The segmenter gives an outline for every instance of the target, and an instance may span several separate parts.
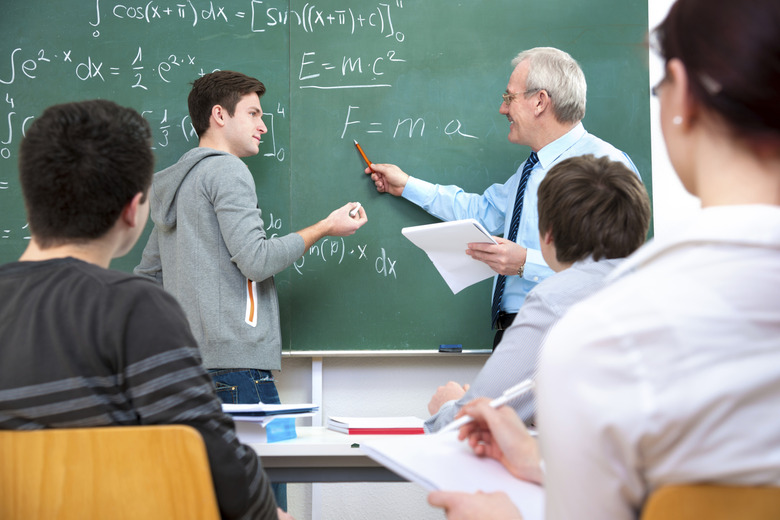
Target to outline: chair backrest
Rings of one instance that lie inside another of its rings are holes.
[[[780,519],[780,487],[755,487],[701,484],[691,485],[671,485],[660,488],[650,496],[642,512],[641,520],[735,520],[773,520]]]
[[[0,431],[0,518],[7,520],[57,519],[61,520],[122,519],[146,520],[165,519],[210,520],[220,518],[204,443],[199,433],[192,427],[180,425],[132,426],[22,431]]]

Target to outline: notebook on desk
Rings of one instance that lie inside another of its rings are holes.
[[[367,418],[363,417],[329,417],[327,424],[328,429],[342,433],[368,435],[399,435],[424,434],[424,420],[420,418],[411,417],[371,417]]]
[[[361,442],[360,449],[373,459],[408,480],[416,483],[428,490],[460,491],[473,493],[477,491],[489,492],[504,491],[522,513],[524,520],[540,520],[544,518],[544,492],[543,487],[514,478],[497,460],[475,456],[467,442],[457,441],[458,431],[449,433],[429,435],[372,439]]]

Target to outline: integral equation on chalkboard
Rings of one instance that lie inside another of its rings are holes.
[[[349,95],[331,108],[329,136],[334,140],[349,142],[349,138],[380,134],[389,138],[420,139],[433,128],[418,114],[392,114],[376,109],[363,97],[353,101],[351,92],[366,92],[370,89],[391,89],[399,76],[415,65],[408,53],[407,24],[415,8],[404,6],[403,0],[376,1],[324,0],[320,3],[291,0],[89,0],[72,5],[64,20],[56,21],[41,7],[50,5],[41,0],[31,0],[28,6],[3,7],[7,31],[0,42],[0,242],[26,242],[29,238],[15,167],[18,144],[37,115],[50,104],[88,97],[108,98],[137,109],[152,124],[154,149],[160,165],[170,164],[199,141],[187,113],[186,96],[190,83],[199,76],[224,68],[240,70],[259,49],[287,62],[283,66],[269,67],[263,106],[268,133],[263,138],[259,159],[288,164],[291,134],[290,111],[301,102],[290,96],[293,90],[301,93],[305,103],[324,92],[342,91]],[[302,277],[317,264],[355,262],[367,264],[367,270],[390,280],[397,279],[397,256],[385,245],[353,244],[343,239],[324,239],[292,266]],[[436,124],[442,135],[476,139],[454,116]],[[280,219],[273,219],[269,231],[282,233]],[[340,45],[322,45],[322,37]]]
[[[290,9],[288,3],[256,0],[223,5],[213,0],[190,0],[170,2],[113,2],[95,0],[92,7],[74,15],[83,19],[82,28],[70,27],[65,35],[31,37],[11,47],[0,47],[0,88],[6,111],[0,118],[0,159],[11,159],[14,144],[33,120],[35,114],[16,101],[32,82],[55,80],[64,88],[101,90],[121,99],[130,90],[152,108],[143,112],[159,135],[155,146],[167,147],[175,129],[185,145],[195,137],[185,110],[155,105],[155,100],[168,101],[166,87],[186,85],[195,78],[218,69],[224,53],[213,51],[211,41],[229,32],[235,38],[279,31],[301,31],[305,34],[323,31],[384,39],[400,46],[405,40],[404,33],[396,29],[393,12],[404,7],[402,0],[361,5],[362,12],[350,7],[343,9],[322,9],[317,4],[305,2],[299,9]],[[401,49],[389,47],[377,55],[328,55],[325,49],[305,49],[290,59],[291,75],[299,89],[357,89],[390,87],[393,83],[381,79],[408,62]],[[161,26],[164,32],[184,35],[169,41],[146,41],[125,36],[152,29]],[[263,154],[283,162],[286,153],[269,122],[269,131],[273,149]],[[288,116],[285,99],[267,111],[268,118]],[[354,125],[350,112],[359,106],[344,107],[344,129]],[[177,97],[175,101],[180,108],[185,102]],[[351,76],[355,81],[340,81]],[[366,133],[377,133],[375,127]]]

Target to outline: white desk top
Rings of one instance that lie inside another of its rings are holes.
[[[323,427],[298,427],[297,438],[271,443],[248,443],[260,455],[263,466],[273,481],[282,482],[362,482],[379,481],[388,482],[405,480],[366,455],[358,446],[363,439],[389,437],[385,435],[349,435],[333,431]]]
[[[359,445],[363,439],[373,438],[390,437],[386,435],[352,435],[336,432],[325,427],[305,427],[296,426],[297,438],[271,443],[254,443],[249,445],[262,457],[307,456],[316,457],[329,456],[352,457],[367,457],[355,444]]]

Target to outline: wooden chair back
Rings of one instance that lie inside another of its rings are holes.
[[[692,485],[673,485],[662,487],[651,495],[643,509],[641,520],[770,520],[780,519],[780,487],[757,487],[696,484]]]
[[[178,519],[197,520],[216,520],[220,517],[204,443],[199,433],[192,427],[181,425],[163,425],[65,429],[48,429],[29,431],[0,431],[0,518],[7,520],[88,520],[93,519],[132,520]]]

